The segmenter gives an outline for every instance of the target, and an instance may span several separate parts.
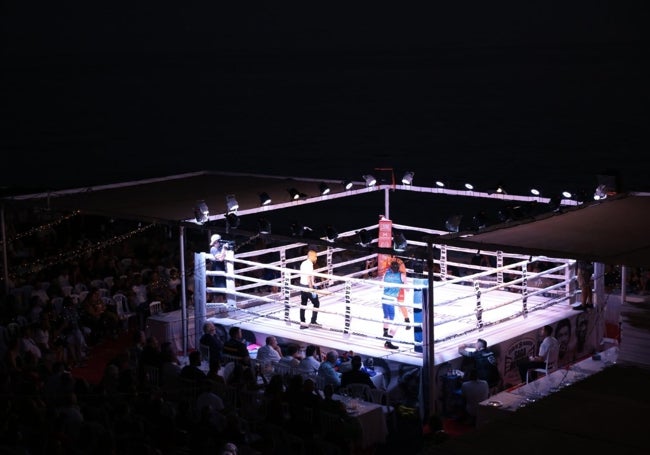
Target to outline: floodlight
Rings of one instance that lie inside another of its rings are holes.
[[[300,194],[298,190],[294,188],[289,188],[288,191],[290,195],[291,200],[297,200],[300,198]]]
[[[445,187],[445,183],[444,182],[440,180],[436,180],[435,183],[436,186],[440,188],[444,188]]]
[[[326,228],[326,236],[328,241],[332,242],[338,238],[338,232],[333,226],[329,225]]]
[[[604,184],[600,184],[596,189],[593,198],[595,200],[603,200],[607,198],[607,186]]]
[[[408,245],[408,243],[404,233],[400,232],[400,233],[395,236],[394,235],[393,243],[393,247],[394,251],[401,252],[405,251]]]
[[[474,188],[473,184],[472,184],[468,182],[464,184],[464,186],[467,190],[471,190],[470,191],[474,189]]]
[[[272,201],[268,193],[264,192],[260,194],[260,202],[262,206],[269,205]]]
[[[235,229],[239,226],[240,222],[240,220],[238,216],[233,212],[232,212],[226,215],[227,228],[231,229]]]
[[[326,195],[331,192],[329,187],[325,182],[321,182],[319,186],[320,191],[321,195]]]
[[[239,205],[234,195],[232,194],[226,196],[227,208],[227,213],[232,213],[237,211],[239,207]]]
[[[377,182],[374,176],[373,176],[369,174],[362,176],[365,181],[367,187],[371,187],[375,185],[376,185]]]
[[[209,220],[209,210],[207,204],[202,200],[198,201],[197,205],[194,210],[195,216],[197,223],[203,224]]]
[[[541,192],[537,189],[532,187],[530,191],[532,195],[536,196],[540,196]]]
[[[566,199],[571,199],[573,196],[574,195],[570,192],[566,190],[562,192],[562,196]]]
[[[351,180],[347,179],[343,181],[344,188],[345,190],[349,190],[352,188],[353,184],[353,183]]]
[[[402,178],[402,184],[407,185],[411,185],[414,176],[414,172],[410,171],[406,171]]]
[[[457,214],[451,216],[446,220],[445,225],[447,230],[451,232],[459,232],[460,225],[463,215]]]
[[[260,218],[259,220],[258,218],[258,232],[261,234],[271,234],[271,224],[268,220],[264,218]]]
[[[366,229],[362,229],[359,231],[357,231],[358,236],[359,240],[359,245],[366,247],[370,245],[371,243],[370,235]]]

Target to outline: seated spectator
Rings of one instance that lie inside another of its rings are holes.
[[[250,363],[250,356],[246,344],[242,341],[243,339],[241,328],[237,326],[232,326],[229,330],[229,339],[224,344],[222,351],[222,353],[237,359],[242,363],[246,364]]]
[[[308,345],[305,350],[305,358],[301,360],[298,367],[300,371],[306,374],[316,374],[320,366],[320,352],[315,345]]]
[[[326,353],[326,359],[320,364],[318,372],[318,376],[322,378],[324,385],[331,384],[336,391],[341,386],[341,382],[339,374],[335,368],[336,363],[338,359],[338,352],[333,350]]]
[[[287,351],[285,355],[279,360],[279,363],[287,365],[292,368],[297,368],[300,364],[302,357],[300,354],[300,346],[294,343],[292,343],[287,346]]]
[[[276,362],[280,360],[282,356],[282,352],[277,342],[276,336],[266,336],[265,345],[259,348],[257,352],[256,360],[261,363],[265,363]]]
[[[188,357],[190,363],[182,368],[179,377],[181,378],[188,379],[199,383],[207,379],[206,373],[201,370],[201,355],[199,351],[191,351]]]
[[[362,358],[358,355],[354,355],[351,360],[351,370],[345,372],[341,374],[341,386],[345,387],[350,384],[355,383],[368,385],[372,389],[376,388],[368,373],[362,370]]]
[[[480,402],[486,400],[489,396],[489,386],[487,381],[478,378],[477,369],[471,369],[468,373],[467,380],[462,383],[461,390],[465,403],[465,411],[468,422],[474,425],[476,422],[477,411]]]

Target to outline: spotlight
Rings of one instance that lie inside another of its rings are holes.
[[[349,190],[352,188],[353,184],[353,183],[351,180],[347,179],[343,181],[343,185],[345,190]]]
[[[377,182],[374,176],[373,176],[369,174],[362,176],[365,181],[367,187],[371,187],[375,185],[376,185]]]
[[[562,196],[566,199],[571,199],[573,196],[574,195],[570,192],[566,190],[562,192]]]
[[[227,208],[227,213],[232,213],[237,211],[239,207],[239,205],[234,195],[231,194],[226,196]]]
[[[233,212],[230,213],[226,215],[226,219],[227,225],[229,229],[235,229],[239,227],[240,221],[239,217]]]
[[[444,188],[445,187],[445,183],[444,182],[440,180],[436,180],[435,183],[436,186],[440,188]]]
[[[393,243],[393,247],[394,251],[401,252],[405,251],[408,245],[408,243],[404,233],[400,232],[400,233],[395,236],[394,235]]]
[[[209,210],[207,205],[203,200],[198,201],[197,205],[194,210],[196,221],[201,224],[206,223],[209,219]]]
[[[361,229],[363,230],[357,231],[357,232],[359,240],[359,245],[366,247],[370,245],[371,243],[370,235],[366,229]]]
[[[311,232],[313,230],[309,227],[303,225],[297,222],[293,222],[290,227],[291,231],[291,236],[296,237],[303,237],[307,232]]]
[[[328,241],[332,242],[338,238],[338,232],[333,226],[329,225],[326,228],[326,236]]]
[[[603,200],[607,198],[607,186],[604,184],[599,184],[594,193],[593,198],[595,200]]]
[[[548,205],[551,211],[556,212],[560,212],[561,210],[561,197],[559,196],[554,196],[549,199]]]
[[[472,218],[474,229],[478,230],[482,229],[486,227],[488,223],[488,218],[487,214],[483,211],[481,211],[474,215],[473,220]]]
[[[473,184],[472,184],[468,182],[469,183],[465,183],[464,186],[466,189],[472,191],[474,188]]]
[[[502,183],[498,183],[496,187],[489,193],[492,194],[500,194],[505,195],[507,194]]]
[[[530,191],[532,195],[536,196],[540,196],[541,192],[537,189],[532,187]]]
[[[264,218],[260,218],[258,221],[258,230],[260,234],[271,234],[271,224],[268,220]]]
[[[463,215],[457,214],[450,216],[445,222],[446,229],[450,232],[459,232],[460,225]]]
[[[262,206],[264,206],[269,205],[272,201],[268,193],[264,192],[260,194],[260,202]]]
[[[319,186],[320,191],[321,195],[326,195],[330,193],[330,189],[328,185],[325,182],[321,182]]]
[[[293,188],[289,188],[288,191],[290,195],[291,200],[297,200],[300,198],[300,194],[297,189]]]
[[[402,178],[402,184],[407,185],[411,185],[414,176],[414,172],[410,171],[406,171]]]

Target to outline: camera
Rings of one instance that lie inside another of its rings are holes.
[[[233,249],[234,247],[234,242],[232,241],[226,241],[222,240],[221,243],[223,248],[226,249]]]

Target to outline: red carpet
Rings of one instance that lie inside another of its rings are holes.
[[[71,372],[73,377],[85,379],[91,384],[97,384],[101,381],[106,365],[119,354],[129,347],[132,340],[132,336],[131,332],[124,332],[119,335],[117,339],[108,338],[100,342],[92,347],[89,358],[85,366],[73,368]]]

